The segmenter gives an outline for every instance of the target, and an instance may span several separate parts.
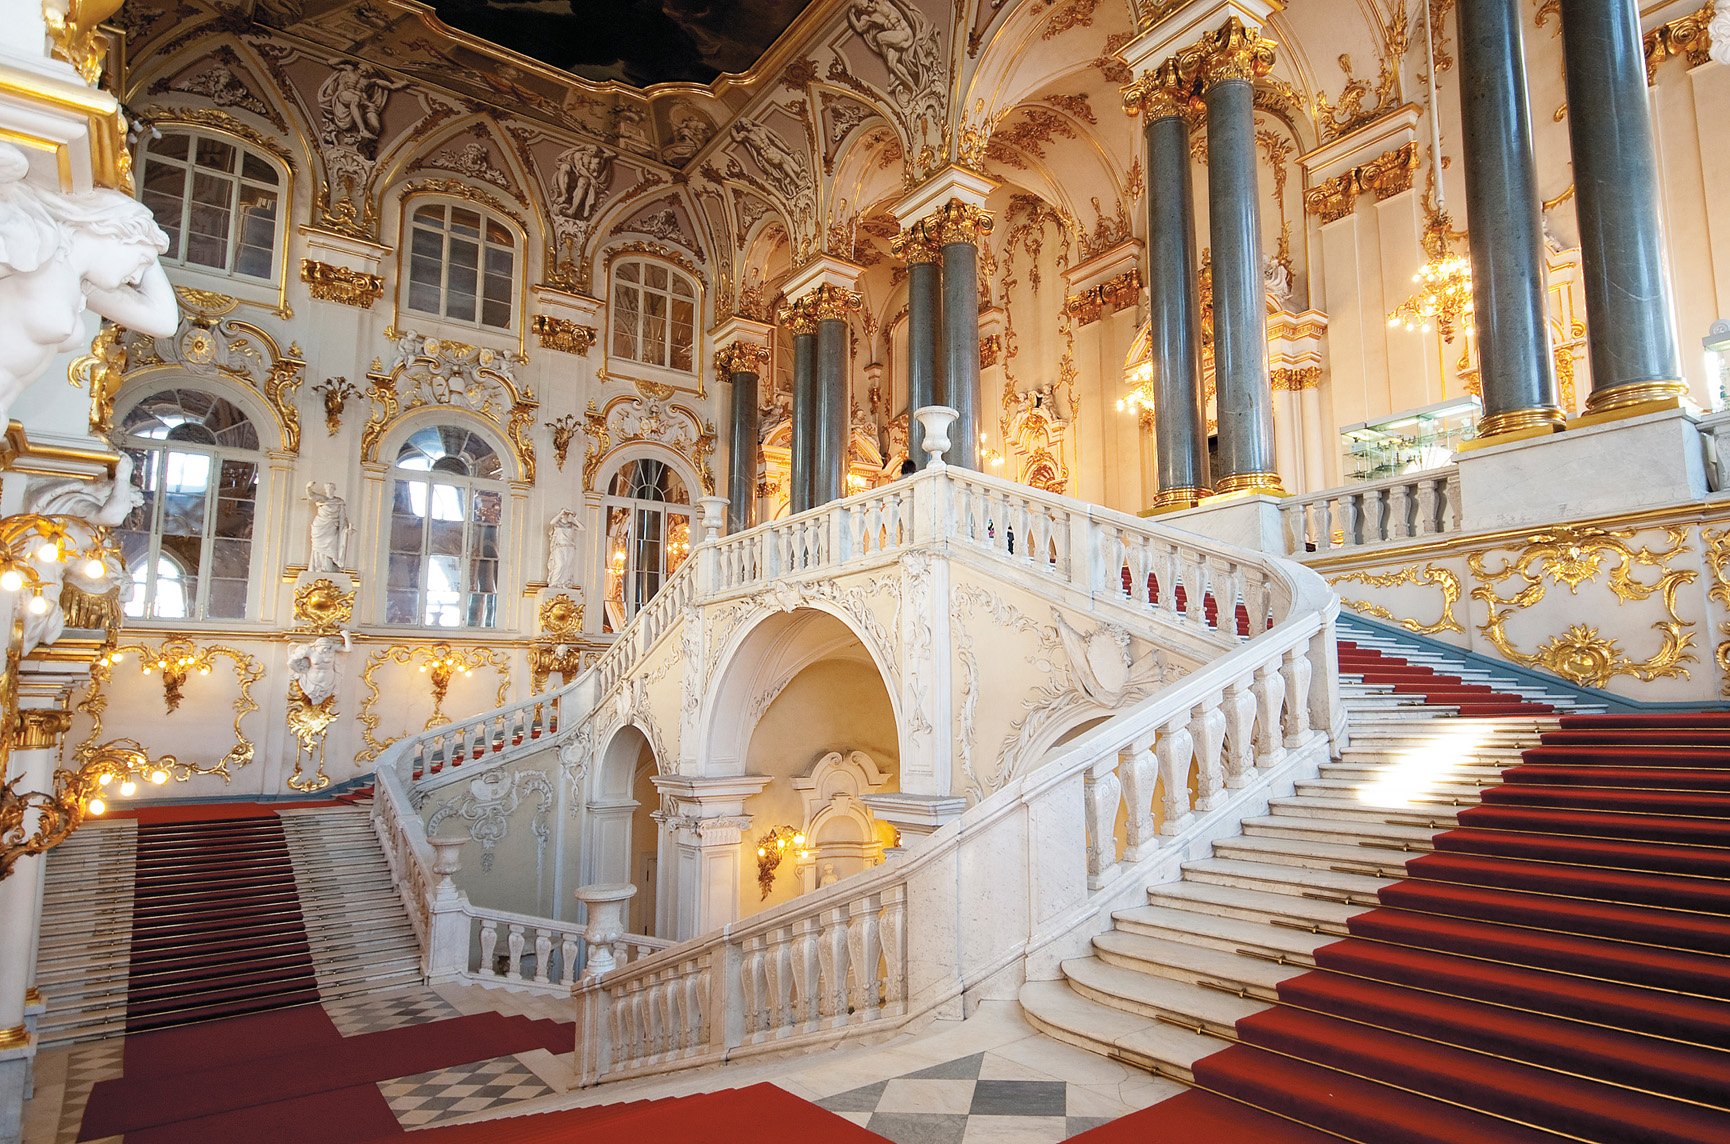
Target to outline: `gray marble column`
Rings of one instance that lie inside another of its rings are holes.
[[[757,461],[760,440],[759,375],[767,356],[760,347],[736,344],[725,351],[725,372],[731,384],[728,534],[732,535],[752,527],[755,522]]]
[[[908,260],[909,309],[908,328],[907,405],[909,448],[912,460],[920,470],[928,464],[929,458],[919,447],[923,432],[912,415],[915,409],[937,404],[938,383],[939,305],[941,252],[920,233],[909,232],[897,252]]]
[[[1660,216],[1659,179],[1637,0],[1562,0],[1561,13],[1577,218],[1580,230],[1592,382],[1586,411],[1597,412],[1685,395]]]
[[[1150,359],[1155,404],[1154,421],[1158,487],[1154,509],[1191,507],[1210,492],[1198,335],[1197,253],[1194,228],[1189,129],[1181,114],[1186,97],[1177,87],[1176,69],[1165,66],[1148,78],[1152,81],[1139,100],[1145,120],[1148,220],[1148,276],[1150,303]]]
[[[1464,161],[1474,289],[1474,321],[1484,403],[1480,437],[1563,425],[1549,343],[1540,197],[1537,185],[1521,21],[1527,18],[1525,0],[1475,0],[1457,7]]]
[[[785,321],[792,333],[793,353],[793,370],[790,451],[789,500],[791,513],[798,513],[812,507],[813,452],[817,415],[816,368],[817,349],[816,323],[794,306],[793,313]]]
[[[942,376],[941,403],[955,408],[959,414],[950,432],[951,448],[945,455],[946,464],[978,470],[981,405],[979,355],[978,242],[992,230],[992,217],[980,208],[952,199],[926,222],[942,252],[941,282]]]
[[[1204,41],[1208,51],[1202,70],[1208,141],[1208,189],[1213,282],[1214,350],[1219,447],[1223,471],[1216,492],[1261,492],[1284,496],[1276,468],[1271,386],[1268,371],[1260,225],[1260,199],[1254,133],[1254,79],[1272,68],[1272,44],[1234,18]]]
[[[810,507],[820,507],[844,496],[850,419],[847,356],[848,328],[844,318],[825,314],[818,320],[816,342],[816,410]]]

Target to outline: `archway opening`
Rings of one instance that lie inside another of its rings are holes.
[[[655,755],[646,737],[634,726],[625,726],[610,740],[602,759],[594,799],[589,803],[590,827],[589,883],[632,883],[637,889],[627,916],[628,933],[655,934],[658,863],[658,831],[652,814],[659,808],[659,797],[651,781],[657,772]]]

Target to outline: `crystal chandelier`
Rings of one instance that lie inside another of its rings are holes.
[[[1389,315],[1389,327],[1427,333],[1434,327],[1446,342],[1451,343],[1461,330],[1469,330],[1472,324],[1473,290],[1471,267],[1467,258],[1449,251],[1450,218],[1438,209],[1432,213],[1422,242],[1429,259],[1413,278],[1419,288]]]

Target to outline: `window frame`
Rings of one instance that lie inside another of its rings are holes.
[[[121,604],[130,622],[173,625],[246,623],[254,619],[258,605],[259,517],[268,502],[268,444],[259,430],[260,419],[246,404],[190,378],[168,380],[141,390],[116,420],[121,424],[146,402],[165,392],[194,391],[228,404],[244,416],[257,443],[255,448],[138,435],[122,427],[119,447],[130,454],[146,453],[148,468],[135,462],[134,477],[137,486],[149,491],[152,479],[159,482],[157,489],[147,493],[150,517],[143,529],[115,528],[117,538],[138,531],[150,538],[142,562],[146,575],[138,580],[138,567],[130,560],[126,568],[135,590]],[[206,456],[210,461],[205,486],[196,588],[184,617],[150,615],[157,605],[162,561],[178,562],[163,546],[167,494],[160,482],[167,474],[170,453]],[[222,472],[225,462],[249,463],[254,469],[246,570],[243,577],[215,576],[216,545],[218,541],[239,539],[219,536],[217,530],[222,501],[237,499],[223,496]],[[212,580],[238,580],[245,585],[240,616],[212,616],[208,614]],[[139,596],[137,616],[130,612],[134,596]]]
[[[401,239],[397,263],[399,287],[399,313],[477,331],[507,335],[516,333],[521,325],[525,302],[522,293],[528,249],[527,233],[508,215],[487,205],[436,195],[418,195],[402,201]],[[459,210],[473,212],[482,220],[475,240],[480,250],[476,264],[475,317],[471,319],[449,315],[451,212]],[[444,209],[443,229],[427,232],[440,234],[439,312],[417,308],[412,301],[416,285],[413,275],[418,212],[431,206]],[[487,237],[488,223],[497,225],[510,236],[511,272],[504,300],[509,312],[504,325],[487,324],[483,317],[488,299],[485,292],[487,252],[501,248]]]
[[[510,499],[509,455],[491,435],[461,420],[439,420],[415,426],[395,443],[385,485],[385,526],[381,540],[384,581],[378,597],[378,623],[391,629],[446,633],[499,631],[504,621],[507,546],[506,541]],[[450,554],[432,551],[435,486],[455,487],[462,502],[462,549],[458,556],[460,576],[455,606],[463,622],[449,625],[428,622],[429,595],[433,589],[428,584],[433,557]],[[394,547],[398,483],[417,484],[424,489],[419,548],[414,555],[421,561],[417,578],[415,619],[409,622],[391,619],[392,595],[403,590],[392,585],[392,560],[400,553]],[[403,467],[400,455],[423,433],[455,430],[470,435],[483,443],[500,466],[498,477],[478,476],[436,468],[436,460],[425,469]],[[490,559],[494,566],[491,593],[490,622],[478,624],[467,622],[473,606],[475,561]],[[498,519],[490,523],[473,520],[477,491],[497,497]],[[477,529],[491,527],[491,556],[481,554],[485,540],[477,538]]]
[[[156,214],[144,198],[150,190],[150,165],[156,163],[180,169],[183,173],[180,195],[181,214],[177,230],[171,231],[171,246],[183,247],[187,254],[178,257],[166,252],[160,256],[165,265],[188,272],[203,274],[241,284],[281,287],[287,258],[288,220],[293,208],[293,173],[279,157],[226,131],[170,122],[161,126],[161,138],[147,138],[139,143],[136,167],[137,200]],[[236,224],[241,218],[239,194],[247,185],[264,188],[262,181],[245,175],[245,160],[249,157],[265,164],[278,178],[269,188],[276,196],[275,216],[271,221],[271,253],[269,273],[261,277],[235,269],[244,227]],[[190,260],[192,211],[196,205],[192,193],[192,179],[201,172],[230,183],[225,265],[220,267]],[[205,140],[231,148],[237,153],[234,171],[218,171],[197,165],[198,143]],[[186,136],[190,141],[186,159],[161,153],[161,143],[170,136]]]
[[[603,539],[602,632],[619,632],[664,589],[667,582],[691,556],[693,533],[698,526],[698,512],[690,494],[696,487],[678,465],[663,456],[645,455],[622,459],[606,480],[601,512]],[[646,462],[659,464],[684,487],[685,501],[645,499],[625,496],[611,491],[626,467]],[[657,549],[659,567],[651,573],[657,578],[654,591],[640,598],[643,578],[651,572],[636,565],[642,544],[640,524],[645,514],[659,518]],[[616,509],[627,512],[628,537],[623,566],[619,567],[614,547],[613,514]],[[675,516],[683,518],[686,528],[683,554],[678,563],[669,569],[667,555],[674,536],[671,521]],[[620,578],[620,599],[613,599],[613,578]],[[618,605],[619,615],[613,615],[613,605]]]
[[[606,351],[610,367],[616,363],[621,369],[645,371],[654,378],[668,381],[680,388],[702,393],[702,360],[704,286],[699,276],[667,259],[632,254],[615,258],[608,267]],[[667,336],[662,340],[666,350],[667,365],[622,352],[618,348],[619,291],[621,286],[635,290],[638,299],[637,312],[639,319],[633,336],[640,346],[642,339],[642,315],[647,312],[643,300],[647,293],[666,299]],[[691,365],[689,370],[672,365],[673,340],[672,336],[673,308],[677,302],[687,300],[672,290],[672,282],[683,280],[691,288]],[[650,285],[644,272],[650,268],[663,270],[669,275],[669,286],[664,289]],[[621,271],[629,267],[639,267],[639,278],[636,282],[621,281]]]

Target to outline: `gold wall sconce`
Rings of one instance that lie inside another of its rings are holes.
[[[801,861],[810,855],[806,848],[807,836],[789,825],[775,828],[760,838],[757,845],[758,880],[761,891],[761,900],[767,899],[772,889],[776,870],[791,850]]]
[[[341,420],[347,401],[362,395],[363,391],[352,384],[343,375],[327,379],[323,384],[311,387],[312,391],[321,395],[324,410],[328,436],[335,436],[341,427]]]
[[[568,414],[548,422],[552,435],[555,459],[559,470],[562,471],[567,458],[569,447],[580,426],[578,417]]]
[[[10,874],[19,857],[44,853],[66,839],[89,817],[102,816],[109,807],[108,798],[115,794],[127,798],[136,792],[140,784],[163,785],[179,767],[174,755],[164,755],[155,762],[135,739],[119,739],[97,746],[78,770],[57,770],[53,793],[17,790],[21,775],[0,787],[0,881]],[[24,819],[31,809],[39,813],[36,828],[29,836],[24,833]],[[62,723],[49,739],[49,746],[69,721],[61,712]],[[42,746],[25,741],[22,746]]]
[[[198,647],[186,636],[174,636],[165,641],[155,652],[154,657],[147,651],[142,653],[141,672],[146,675],[159,673],[163,684],[166,712],[171,713],[178,709],[184,697],[182,689],[189,675],[194,672],[205,677],[210,674],[210,653]],[[119,663],[123,657],[122,651],[118,649],[107,656],[107,663]]]

